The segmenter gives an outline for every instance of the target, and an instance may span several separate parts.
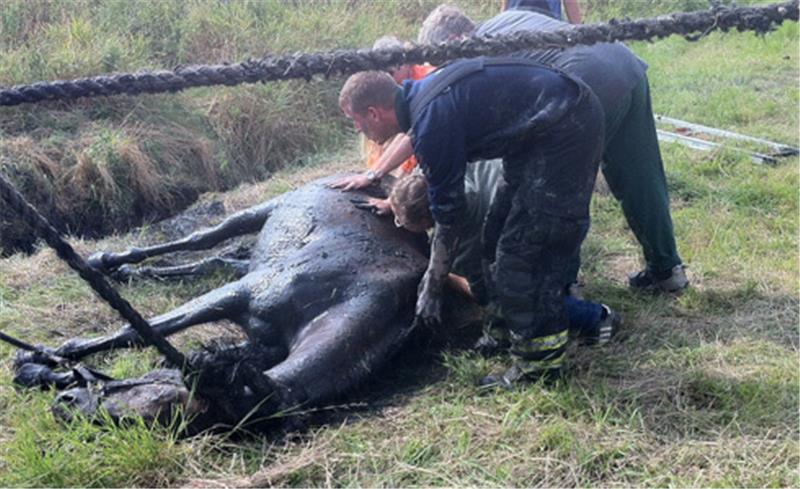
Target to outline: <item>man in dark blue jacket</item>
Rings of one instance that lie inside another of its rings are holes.
[[[492,280],[494,274],[485,270],[484,245],[482,238],[484,222],[489,218],[489,211],[498,193],[504,188],[502,160],[495,159],[468,164],[464,180],[466,210],[460,228],[460,236],[449,279],[451,288],[473,301],[479,301],[481,297],[494,296]],[[591,345],[604,345],[617,333],[622,321],[622,317],[606,305],[567,295],[565,299],[570,335],[581,343]],[[427,180],[421,175],[412,174],[403,177],[394,183],[389,199],[389,212],[394,215],[395,224],[416,232],[426,231],[434,225],[429,206]],[[484,326],[484,335],[474,347],[479,353],[486,356],[507,353],[509,346],[509,335],[506,327],[494,321],[488,321]],[[366,205],[374,205],[380,199],[368,199]]]
[[[502,157],[505,182],[502,200],[510,203],[497,243],[494,274],[497,308],[510,331],[514,364],[502,375],[489,380],[505,384],[540,376],[559,376],[568,338],[568,322],[563,298],[567,264],[578,251],[589,227],[589,204],[602,148],[603,136],[603,112],[596,97],[583,83],[563,73],[526,60],[505,58],[479,58],[454,62],[419,81],[407,81],[399,88],[386,73],[364,72],[349,77],[340,94],[340,107],[366,136],[380,143],[399,132],[409,133],[414,152],[428,182],[431,210],[435,223],[429,266],[419,286],[416,317],[425,324],[439,322],[442,288],[453,259],[464,211],[464,178],[467,161]]]
[[[630,278],[632,288],[646,288],[667,292],[678,292],[687,286],[688,282],[675,242],[665,175],[654,122],[645,64],[621,43],[599,43],[591,46],[578,46],[562,49],[526,50],[515,55],[556,67],[586,83],[597,96],[604,110],[606,136],[603,158],[603,172],[614,196],[619,200],[627,221],[642,247],[647,268]],[[443,6],[431,12],[420,31],[420,43],[431,43],[468,36],[500,35],[523,31],[552,31],[568,28],[568,24],[535,12],[516,10],[506,11],[477,26],[457,7]],[[575,259],[571,267],[572,281],[577,275],[579,260]]]

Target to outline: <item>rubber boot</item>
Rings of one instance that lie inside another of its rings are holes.
[[[521,384],[543,380],[548,384],[553,382],[562,376],[563,361],[568,337],[568,329],[564,330],[558,333],[542,337],[535,337],[526,339],[510,331],[511,348],[510,349],[514,363],[503,372],[491,374],[479,380],[479,387],[498,387],[510,390]]]

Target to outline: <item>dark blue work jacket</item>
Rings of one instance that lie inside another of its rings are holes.
[[[396,98],[396,110],[401,128],[411,135],[416,156],[428,182],[431,210],[437,223],[448,225],[457,223],[464,206],[464,176],[467,162],[482,159],[489,159],[511,155],[537,144],[547,144],[546,132],[577,104],[587,87],[567,75],[549,68],[511,61],[507,64],[490,65],[492,58],[454,61],[420,81],[405,81]],[[426,99],[426,94],[442,84],[435,81],[454,70],[463,70],[466,63],[482,63],[486,65],[449,84],[421,108],[414,102],[415,98]]]

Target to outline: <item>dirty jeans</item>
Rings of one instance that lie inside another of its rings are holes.
[[[532,374],[560,368],[567,342],[569,321],[564,300],[564,288],[570,263],[578,254],[589,224],[589,205],[603,144],[603,127],[602,110],[594,94],[587,94],[571,112],[545,133],[533,138],[527,147],[504,157],[504,178],[506,183],[489,213],[484,234],[485,243],[497,242],[490,271],[499,315],[510,330],[511,350],[523,372]]]

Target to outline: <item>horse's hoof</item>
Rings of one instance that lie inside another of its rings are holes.
[[[71,372],[55,372],[47,366],[35,363],[26,363],[16,368],[15,375],[13,381],[16,385],[29,388],[36,387],[44,389],[54,387],[57,389],[64,389],[76,383],[75,375]]]
[[[108,265],[110,254],[111,253],[103,251],[94,253],[88,257],[87,261],[90,266],[96,270],[105,273],[109,273],[113,268]]]
[[[26,351],[18,350],[14,359],[14,366],[17,370],[26,364],[37,364],[52,367],[58,365],[54,359],[55,355],[55,350],[40,345],[36,345],[36,351]]]
[[[110,272],[109,275],[113,280],[120,282],[128,282],[132,278],[135,273],[134,268],[129,265],[125,264]]]

